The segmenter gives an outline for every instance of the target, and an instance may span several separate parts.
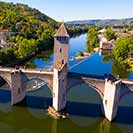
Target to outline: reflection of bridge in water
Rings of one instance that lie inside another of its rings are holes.
[[[120,101],[123,96],[131,92],[130,88],[133,84],[128,82],[130,81],[123,81],[114,77],[111,75],[105,77],[101,76],[88,75],[68,72],[68,62],[69,40],[69,36],[64,26],[63,23],[57,32],[54,37],[54,43],[55,41],[54,48],[54,62],[53,69],[47,70],[28,69],[16,68],[18,69],[12,68],[0,68],[0,75],[8,84],[10,88],[11,92],[11,104],[13,105],[17,103],[22,101],[25,97],[27,92],[26,87],[29,81],[33,79],[39,79],[45,82],[48,86],[50,88],[53,99],[53,107],[58,111],[60,111],[66,107],[67,99],[67,94],[70,89],[71,88],[80,84],[85,83],[91,86],[100,95],[103,102],[104,113],[106,117],[110,121],[114,119],[117,113],[118,106]]]
[[[77,121],[78,117],[73,117],[62,122],[57,120],[49,119],[47,115],[46,117],[46,112],[41,110],[32,109],[32,108],[25,109],[25,108],[21,110],[17,110],[13,108],[11,109],[13,110],[8,113],[4,112],[0,110],[1,117],[2,121],[0,123],[0,130],[4,132],[10,132],[8,131],[17,132],[39,132],[58,133],[67,133],[71,131],[78,133],[82,132],[87,133],[88,131],[93,132],[110,133],[112,132],[112,128],[110,127],[113,127],[113,131],[117,131],[117,133],[119,133],[118,131],[120,130],[116,125],[111,123],[105,119],[102,119],[86,118],[85,117],[81,120],[80,118],[80,122]],[[15,116],[15,120],[13,119]],[[23,111],[23,112],[20,111],[24,110]]]

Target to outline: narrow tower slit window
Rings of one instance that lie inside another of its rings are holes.
[[[64,64],[64,60],[62,60],[62,64]]]
[[[18,93],[19,95],[21,91],[19,87],[18,89]]]
[[[60,48],[60,53],[62,53],[62,48]]]

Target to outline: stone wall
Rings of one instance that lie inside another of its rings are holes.
[[[60,64],[64,64],[68,63],[68,58],[69,48],[68,44],[61,44],[55,37],[54,42],[55,40],[54,51],[54,67],[58,66]]]

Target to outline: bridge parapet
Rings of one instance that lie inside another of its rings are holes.
[[[9,73],[7,72],[12,73],[13,72],[22,71],[24,73],[34,73],[47,74],[53,74],[53,70],[51,69],[31,69],[27,68],[29,69],[20,68],[16,68],[4,67],[0,67],[0,72],[5,72]]]

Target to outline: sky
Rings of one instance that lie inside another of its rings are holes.
[[[32,7],[35,8],[39,9],[42,12],[49,16],[58,21],[64,21],[81,20],[100,19],[114,19],[125,18],[129,18],[133,17],[133,0],[1,0],[7,2],[20,3],[27,4]]]

